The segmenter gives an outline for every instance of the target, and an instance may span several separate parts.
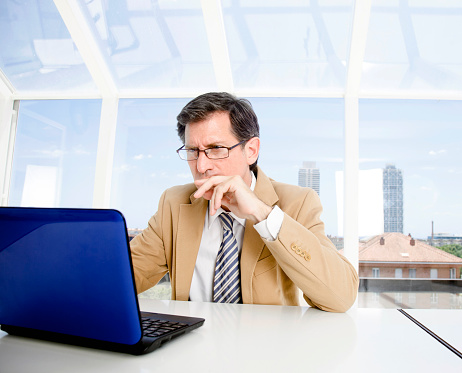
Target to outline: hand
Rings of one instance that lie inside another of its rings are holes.
[[[240,176],[213,176],[207,179],[196,180],[195,184],[198,188],[194,195],[195,199],[202,197],[210,201],[210,214],[214,215],[218,209],[222,206],[229,210],[240,218],[249,219],[255,224],[267,218],[272,209],[258,198],[250,189]]]

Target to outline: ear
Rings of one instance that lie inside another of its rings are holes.
[[[247,142],[245,146],[245,152],[248,165],[251,165],[257,161],[259,154],[260,143],[260,139],[258,137],[254,137],[247,141]]]

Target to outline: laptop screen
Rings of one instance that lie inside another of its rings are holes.
[[[134,344],[141,338],[138,304],[131,265],[131,260],[125,221],[121,213],[115,210],[0,207],[0,324],[18,326],[119,343]]]

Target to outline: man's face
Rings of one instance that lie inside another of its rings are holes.
[[[188,161],[191,172],[195,180],[210,178],[212,176],[225,176],[240,175],[250,187],[251,181],[249,166],[255,162],[258,156],[259,144],[259,138],[254,138],[243,144],[244,148],[238,146],[229,151],[229,157],[227,158],[214,160],[207,158],[204,152],[200,152],[198,160]],[[204,120],[186,125],[185,131],[185,147],[191,149],[199,149],[201,150],[218,146],[230,147],[240,142],[232,133],[230,120],[228,112],[215,112]]]

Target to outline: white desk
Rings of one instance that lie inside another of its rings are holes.
[[[462,366],[462,360],[395,309],[362,309],[352,310],[345,314],[333,314],[306,307],[292,307],[220,304],[168,301],[141,300],[141,309],[152,312],[171,313],[202,317],[206,319],[203,326],[164,345],[159,349],[147,355],[135,356],[83,348],[10,336],[0,332],[0,373],[45,372],[109,372],[113,373],[122,372],[280,372],[376,372],[445,371],[458,371]]]
[[[443,309],[444,310],[428,309],[407,309],[403,310],[439,337],[462,353],[462,314],[461,310]]]

